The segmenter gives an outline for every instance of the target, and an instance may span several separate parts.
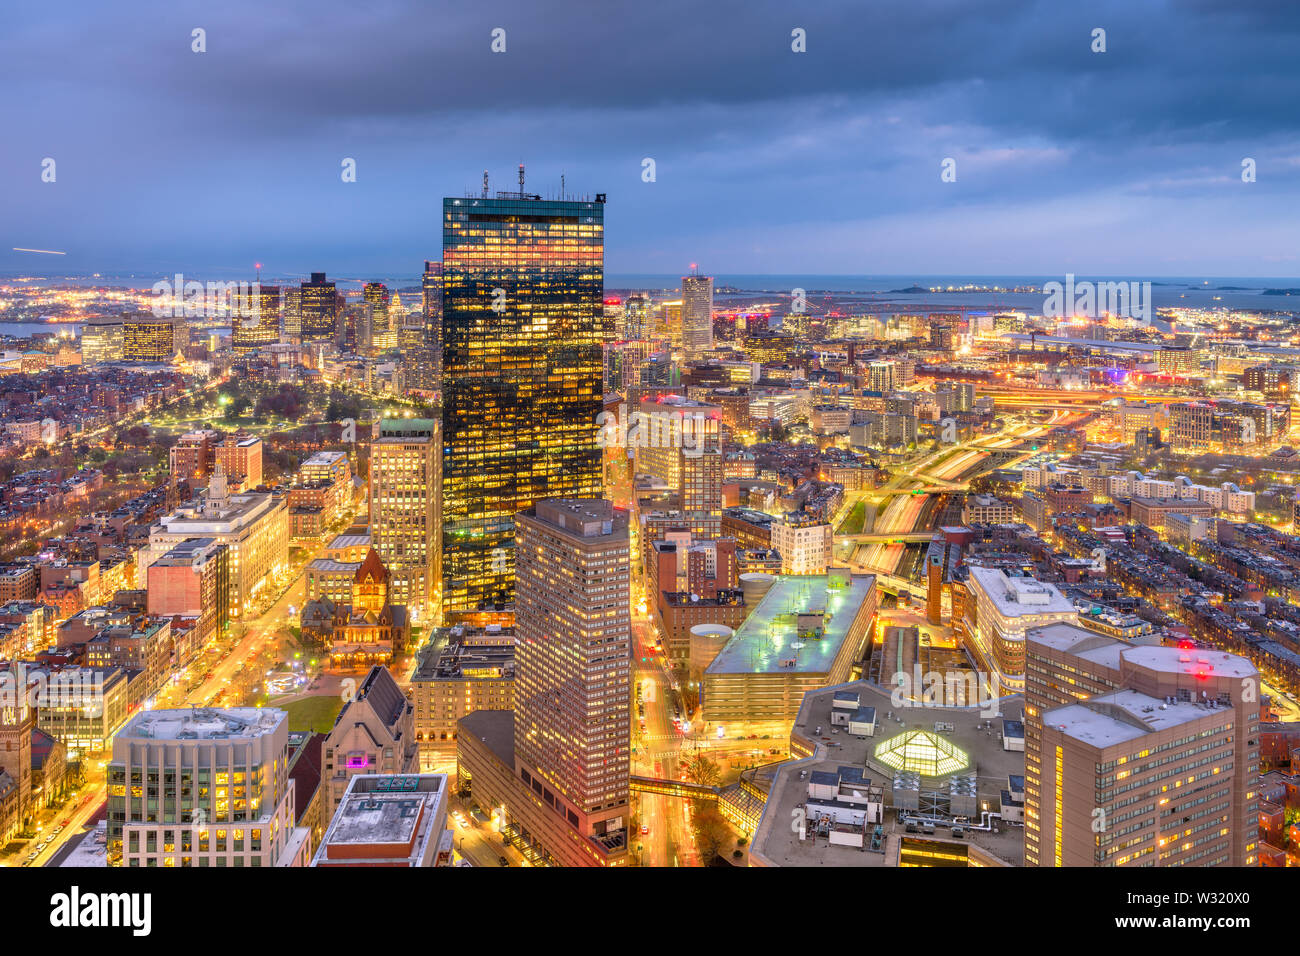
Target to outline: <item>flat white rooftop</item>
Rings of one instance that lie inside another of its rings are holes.
[[[1125,642],[1067,622],[1058,622],[1029,630],[1026,636],[1027,642],[1039,644],[1061,652],[1065,652],[1118,670],[1122,652],[1131,646]]]
[[[1152,645],[1126,648],[1122,653],[1124,660],[1136,665],[1170,673],[1241,678],[1258,677],[1258,671],[1248,659],[1224,651],[1201,649],[1182,649],[1174,647]]]
[[[1010,618],[1026,615],[1036,615],[1056,613],[1077,613],[1072,601],[1066,597],[1052,584],[1038,581],[1028,577],[1010,577],[1000,570],[992,568],[971,567],[970,574],[980,590],[988,595],[1000,615]]]
[[[707,675],[743,673],[829,673],[863,603],[870,599],[876,582],[875,574],[854,574],[842,585],[831,586],[831,575],[780,575],[706,670]],[[797,617],[801,615],[822,615],[819,632],[814,636],[800,636]],[[795,661],[793,666],[785,666],[785,661]]]
[[[1234,714],[1230,707],[1186,702],[1170,702],[1131,690],[1122,690],[1044,712],[1042,719],[1045,727],[1057,727],[1068,736],[1098,748],[1104,748],[1138,739],[1150,733],[1166,730],[1217,713],[1230,720]]]
[[[190,739],[213,740],[257,737],[271,732],[288,717],[285,711],[273,708],[255,708],[203,708],[165,709],[140,712],[118,733],[118,739],[185,740]]]

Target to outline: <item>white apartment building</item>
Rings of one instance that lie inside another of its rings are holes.
[[[782,555],[782,574],[825,574],[832,561],[832,530],[829,524],[818,522],[797,512],[771,522],[771,547]]]
[[[1060,622],[1076,623],[1079,615],[1072,602],[1053,585],[1028,577],[1010,577],[998,568],[970,567],[968,588],[972,599],[968,603],[966,624],[977,652],[991,670],[995,670],[1005,689],[1022,690],[1025,682],[1025,633],[1030,629]]]

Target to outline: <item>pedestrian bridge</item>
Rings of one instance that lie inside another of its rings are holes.
[[[635,791],[659,794],[679,798],[716,800],[720,792],[720,788],[713,786],[706,786],[685,781],[632,775],[630,779],[630,789]]]

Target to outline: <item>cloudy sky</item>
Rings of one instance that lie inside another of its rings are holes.
[[[259,260],[275,275],[311,270],[416,274],[423,258],[440,255],[440,199],[477,189],[487,168],[494,189],[514,188],[518,163],[526,163],[529,189],[607,192],[607,272],[680,273],[691,261],[714,273],[1297,276],[1300,272],[1300,7],[1294,0],[1156,0],[1080,3],[1057,0],[552,0],[314,0],[310,2],[45,0],[0,7],[0,271],[53,268],[52,258],[7,251],[14,246],[68,251],[57,267],[73,271],[238,269]],[[356,159],[357,182],[340,179],[343,158]],[[206,53],[191,51],[193,29],[206,30]],[[1255,160],[1257,182],[1242,183],[1244,158]],[[806,31],[806,53],[791,51],[794,29]],[[956,182],[940,180],[944,159],[955,159]],[[55,159],[55,183],[40,181],[46,157]],[[495,28],[505,29],[505,53],[490,49]],[[1106,53],[1090,50],[1098,27],[1105,29]],[[645,158],[655,160],[655,182],[641,179]]]

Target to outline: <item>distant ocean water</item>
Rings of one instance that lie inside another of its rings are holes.
[[[893,275],[867,276],[799,274],[718,274],[714,276],[717,295],[725,297],[728,290],[786,295],[794,288],[803,288],[811,298],[825,293],[858,298],[865,304],[921,305],[978,311],[997,309],[1041,310],[1042,292],[985,291],[902,292],[917,287],[927,290],[974,286],[981,290],[992,289],[1040,288],[1048,281],[1064,282],[1063,275]],[[1151,281],[1154,306],[1287,311],[1300,314],[1300,277],[1175,277],[1075,275],[1076,282]],[[80,287],[150,288],[157,280],[172,280],[173,273],[104,274],[97,277],[45,274],[38,282],[63,283]],[[607,273],[604,285],[609,292],[668,292],[680,289],[680,274]],[[328,274],[343,292],[357,292],[366,281],[382,281],[395,290],[419,288],[421,280],[419,273],[350,275],[345,273]],[[228,270],[195,271],[185,274],[185,279],[213,280],[252,279],[247,273],[235,275]],[[263,284],[293,284],[308,278],[302,274],[279,276],[263,273]],[[18,277],[11,272],[0,284]]]

